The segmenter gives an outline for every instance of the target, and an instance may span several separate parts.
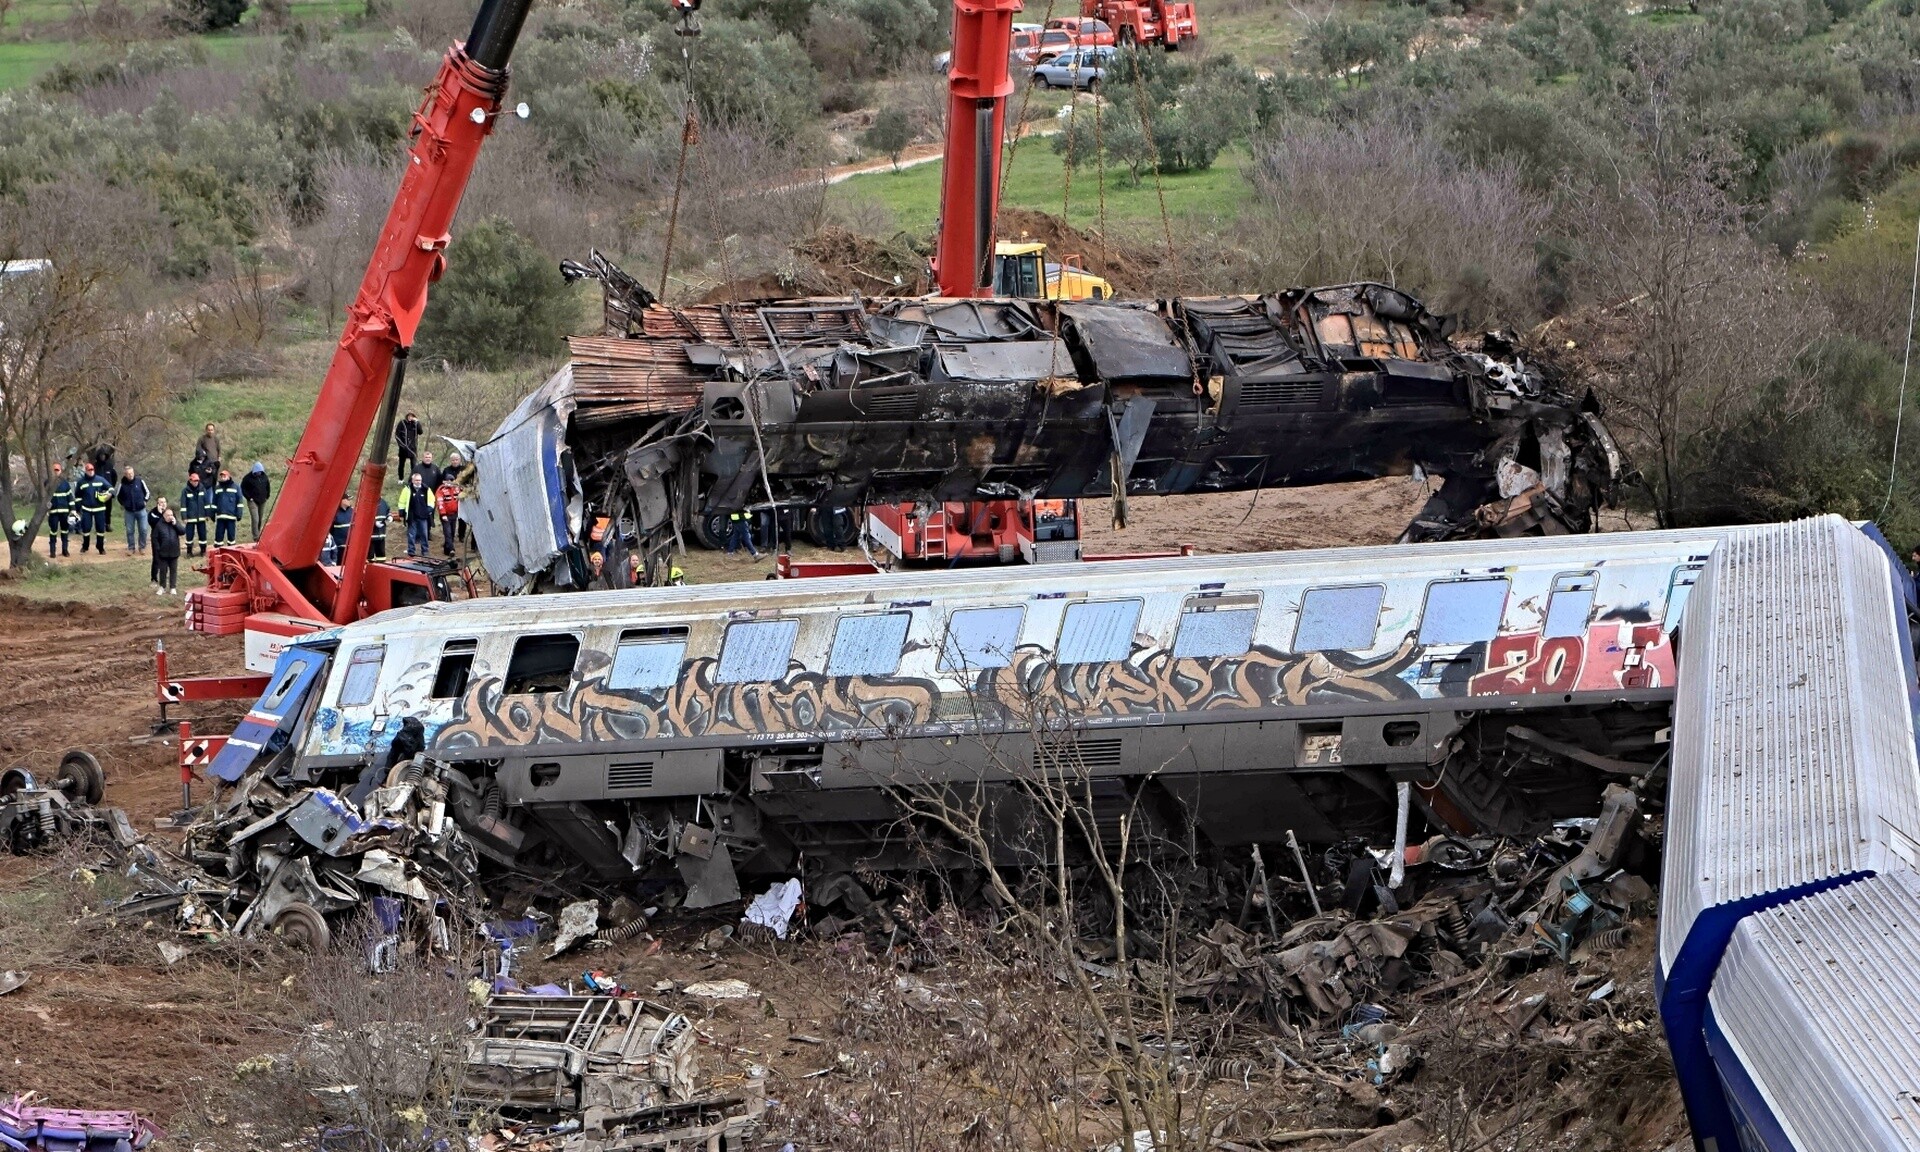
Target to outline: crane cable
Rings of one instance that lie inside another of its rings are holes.
[[[1132,46],[1134,87],[1154,181],[1167,252],[1168,264],[1175,265],[1175,251],[1160,169],[1160,159],[1157,142],[1154,136],[1150,105],[1146,91],[1146,75],[1141,63],[1137,39]]]
[[[1021,101],[1018,121],[1014,124],[1012,137],[1007,146],[1007,155],[1001,169],[996,208],[995,233],[999,232],[999,215],[1005,204],[1007,183],[1020,145],[1029,105],[1032,97],[1034,86],[1030,78]],[[1056,0],[1048,0],[1043,17],[1042,29],[1052,19]],[[1003,136],[1005,130],[1003,112]],[[1036,44],[1036,64],[1038,47]]]
[[[674,31],[682,40],[682,53],[685,76],[685,100],[683,124],[660,274],[659,298],[665,301],[672,255],[676,237],[678,216],[690,146],[698,143],[699,129],[693,80],[693,61],[691,53],[691,39],[700,34],[700,28],[692,21],[699,2],[682,3],[675,1],[682,20],[682,27]]]
[[[1890,505],[1895,489],[1903,429],[1904,407],[1914,340],[1916,315],[1920,313],[1920,216],[1916,217],[1915,250],[1910,297],[1909,320],[1907,328],[1896,418],[1896,429],[1892,448],[1886,492],[1877,520],[1883,520]]]

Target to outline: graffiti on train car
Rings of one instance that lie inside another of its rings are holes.
[[[1059,666],[1045,647],[1022,645],[1008,667],[976,671],[963,691],[944,690],[936,680],[907,676],[831,676],[794,665],[778,682],[718,683],[714,656],[687,660],[675,686],[651,691],[615,688],[608,683],[613,661],[603,653],[586,653],[579,678],[559,692],[508,696],[500,676],[483,677],[468,687],[449,719],[432,732],[431,745],[442,752],[539,744],[712,737],[795,738],[897,737],[947,729],[955,721],[992,727],[1026,723],[1042,708],[1079,722],[1322,704],[1364,704],[1491,695],[1659,687],[1673,683],[1672,653],[1659,625],[1601,620],[1582,635],[1542,641],[1539,632],[1512,635],[1446,652],[1438,661],[1409,634],[1393,651],[1366,657],[1335,651],[1288,654],[1257,645],[1240,657],[1180,658],[1160,644],[1139,644],[1127,660]],[[356,743],[350,727],[339,742]]]

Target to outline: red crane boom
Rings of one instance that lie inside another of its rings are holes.
[[[430,565],[367,564],[373,526],[407,355],[427,301],[428,286],[443,272],[450,227],[481,147],[499,113],[508,82],[508,62],[532,0],[485,0],[465,41],[452,45],[413,119],[406,169],[275,506],[257,544],[216,547],[208,556],[209,587],[191,595],[189,621],[199,631],[237,633],[253,615],[276,614],[310,626],[349,621],[394,604],[397,586],[413,586],[416,600],[433,596]],[[375,438],[364,466],[345,558],[336,569],[320,564],[322,549],[371,431]]]
[[[990,296],[994,231],[997,214],[1006,100],[1015,87],[1009,69],[1013,16],[1022,10],[1021,0],[954,0],[953,47],[948,74],[949,100],[942,181],[940,228],[933,265],[938,294],[949,297]]]

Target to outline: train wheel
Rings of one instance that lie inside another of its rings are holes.
[[[816,508],[810,510],[807,520],[807,535],[818,546],[834,550],[846,549],[857,543],[861,527],[858,516],[853,509],[844,507]]]
[[[698,545],[706,549],[717,551],[724,548],[728,521],[726,513],[702,513],[695,516],[690,534]]]
[[[303,902],[292,902],[283,907],[273,921],[272,931],[294,947],[311,952],[323,952],[330,945],[330,931],[323,915],[311,905]]]
[[[63,756],[55,786],[67,795],[70,801],[98,805],[104,794],[104,771],[96,758],[86,751],[76,749],[69,751]]]

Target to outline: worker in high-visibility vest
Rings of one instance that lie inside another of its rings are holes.
[[[98,475],[93,464],[89,462],[82,465],[84,474],[77,487],[75,496],[81,515],[80,530],[83,554],[88,550],[90,534],[94,549],[103,556],[108,507],[114,496],[114,486],[111,479]]]
[[[749,515],[741,511],[736,511],[729,514],[725,551],[726,555],[733,555],[738,547],[743,546],[756,560],[760,557],[753,540]]]

